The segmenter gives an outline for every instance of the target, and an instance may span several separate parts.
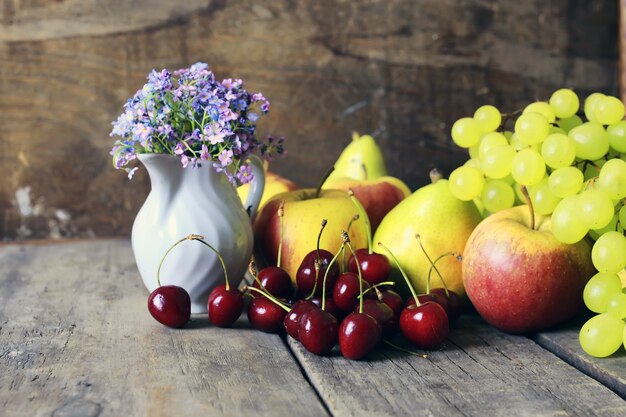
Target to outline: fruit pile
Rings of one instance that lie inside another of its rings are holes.
[[[453,125],[452,138],[456,144],[469,150],[470,160],[452,172],[449,180],[450,190],[459,200],[474,201],[485,216],[527,201],[536,214],[547,216],[551,214],[551,233],[562,243],[573,244],[589,238],[594,241],[591,255],[593,266],[599,271],[587,284],[584,291],[584,301],[588,308],[599,315],[592,318],[582,327],[580,334],[581,347],[590,355],[604,357],[613,354],[622,344],[626,345],[626,294],[622,288],[626,280],[619,280],[626,264],[626,125],[624,104],[617,98],[598,93],[587,96],[581,113],[579,98],[571,89],[561,89],[553,93],[548,102],[534,102],[518,112],[503,114],[493,106],[486,105],[477,109],[473,117],[462,118]]]
[[[328,355],[337,344],[343,357],[356,360],[363,358],[382,342],[401,349],[389,340],[399,331],[418,348],[427,350],[439,348],[448,335],[450,324],[462,313],[463,301],[454,291],[444,288],[434,288],[426,293],[418,295],[401,267],[396,265],[402,273],[412,295],[406,303],[398,293],[390,288],[395,282],[387,280],[391,267],[386,256],[372,251],[369,224],[367,213],[352,192],[350,198],[358,214],[353,218],[365,217],[369,246],[355,250],[346,230],[341,233],[339,249],[334,254],[318,246],[327,222],[323,219],[315,248],[304,256],[296,272],[294,289],[289,273],[281,267],[282,236],[278,250],[277,265],[264,267],[258,272],[253,261],[249,267],[254,283],[240,289],[230,288],[225,268],[225,283],[214,289],[208,297],[208,317],[211,323],[220,327],[230,327],[242,315],[247,297],[247,317],[252,328],[269,333],[285,333],[298,341],[309,351],[318,355]],[[158,272],[159,287],[149,296],[148,308],[153,317],[161,323],[173,327],[183,327],[190,317],[189,297],[183,288],[171,285],[161,286]],[[200,235],[191,235],[176,242],[166,253],[163,259],[177,245],[187,240],[196,240],[210,248],[218,257],[224,266],[221,255]],[[283,231],[284,204],[280,204],[277,215]],[[380,242],[380,247],[396,262],[394,255]],[[430,259],[418,237],[417,243],[426,256]],[[437,271],[436,260],[431,265],[431,271]]]

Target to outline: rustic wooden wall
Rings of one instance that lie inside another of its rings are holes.
[[[353,130],[376,133],[392,174],[403,179],[413,188],[425,182],[428,170],[436,164],[447,172],[466,158],[451,142],[448,131],[455,118],[472,113],[479,104],[492,103],[510,111],[531,100],[545,98],[557,87],[570,86],[583,93],[595,90],[617,94],[617,1],[403,0],[331,1],[246,0],[231,2],[224,0],[149,1],[1,0],[0,9],[0,238],[129,235],[132,220],[149,188],[145,173],[139,173],[131,183],[109,164],[110,123],[120,112],[125,99],[141,86],[151,68],[177,68],[201,60],[208,62],[219,77],[242,77],[251,89],[263,91],[272,103],[271,113],[260,125],[261,133],[271,132],[288,137],[289,156],[273,167],[302,185],[312,185],[337,156]]]

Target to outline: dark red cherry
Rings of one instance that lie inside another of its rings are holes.
[[[284,322],[284,326],[287,333],[294,339],[299,340],[298,331],[298,324],[301,317],[303,313],[309,310],[315,308],[319,308],[316,304],[309,300],[297,300],[292,306],[290,310],[285,317]]]
[[[452,323],[457,320],[459,316],[463,313],[465,306],[464,300],[454,291],[448,290],[447,296],[444,288],[435,288],[431,290],[431,293],[435,293],[440,294],[447,300],[447,307],[446,312],[448,316],[450,323]]]
[[[439,348],[447,337],[449,333],[449,324],[447,315],[443,307],[439,304],[435,302],[430,301],[420,305],[410,305],[403,310],[400,316],[400,328],[405,337],[417,347],[421,349],[431,350]]]
[[[359,278],[357,274],[352,272],[347,272],[340,275],[339,276],[336,281],[332,291],[332,297],[337,307],[346,312],[351,312],[358,303],[358,297],[360,293],[359,282]],[[363,281],[362,287],[364,292],[370,287],[367,281]]]
[[[390,274],[391,268],[387,257],[381,254],[375,253],[370,253],[366,248],[356,250],[354,255],[351,256],[348,262],[348,271],[358,273],[356,261],[358,260],[361,270],[362,278],[370,284],[373,285],[386,280]]]
[[[435,302],[439,304],[443,307],[447,315],[448,307],[448,299],[443,295],[437,292],[432,291],[428,294],[419,294],[418,297],[420,303],[422,304],[428,302]],[[415,300],[413,297],[409,297],[406,302],[406,306],[415,305]]]
[[[189,321],[191,312],[191,302],[189,294],[184,288],[174,285],[165,285],[157,288],[151,293],[148,299],[148,309],[153,318],[162,324],[171,327],[177,328],[182,327]]]
[[[242,292],[235,288],[231,288],[227,291],[225,284],[219,285],[210,293],[207,305],[209,321],[213,324],[220,327],[231,327],[235,321],[239,318],[243,310],[244,305]]]
[[[398,318],[390,307],[386,304],[377,300],[371,299],[365,299],[363,302],[363,313],[370,315],[379,323],[382,329],[382,337],[392,337],[398,331]],[[358,312],[359,308],[358,304],[354,307],[354,312]]]
[[[315,285],[315,279],[316,275],[314,262],[318,257],[318,251],[314,250],[307,254],[302,261],[296,273],[296,284],[301,294],[308,296],[312,291]],[[317,285],[315,295],[321,295],[324,276],[330,262],[335,255],[326,250],[320,248],[319,253],[321,262],[318,274]],[[339,274],[338,264],[335,262],[329,271],[327,278],[326,287],[331,290]]]
[[[288,273],[282,268],[275,266],[270,266],[260,270],[258,274],[258,281],[254,280],[253,287],[261,289],[259,283],[272,295],[278,298],[282,298],[286,299],[290,298],[292,294],[291,279]]]
[[[365,313],[350,313],[342,322],[339,329],[339,342],[340,350],[343,356],[349,359],[357,360],[363,358],[373,350],[380,340],[382,331],[381,327],[377,320]]]
[[[377,292],[378,300],[386,304],[393,310],[395,315],[399,317],[404,307],[404,301],[400,295],[396,292],[390,289],[385,289]]]
[[[298,326],[298,333],[301,343],[308,351],[318,355],[328,355],[336,344],[338,339],[338,334],[339,324],[336,318],[331,314],[319,308],[312,308],[302,314]]]
[[[345,315],[345,314],[336,304],[333,299],[327,296],[325,303],[325,310],[334,316],[337,320],[341,320]],[[321,296],[316,296],[309,299],[320,308],[322,307],[322,301]]]
[[[280,333],[284,328],[284,321],[287,311],[266,297],[260,296],[252,299],[249,304],[247,312],[249,322],[254,328],[267,333]]]

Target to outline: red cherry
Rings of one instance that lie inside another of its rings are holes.
[[[382,329],[382,337],[391,337],[398,331],[398,318],[390,307],[386,304],[377,300],[371,299],[365,299],[363,302],[363,313],[370,315],[379,323]],[[354,312],[357,313],[359,309],[358,305],[354,307]]]
[[[449,334],[449,324],[447,315],[443,307],[439,304],[435,302],[430,301],[418,306],[412,305],[405,308],[400,315],[400,328],[405,337],[417,347],[421,349],[435,349],[441,346],[443,342]]]
[[[365,313],[350,313],[342,322],[339,331],[339,344],[342,355],[349,359],[357,360],[364,357],[373,350],[380,340],[382,331],[381,327],[377,320]]]
[[[153,318],[162,324],[171,327],[177,328],[182,327],[189,321],[191,312],[191,302],[189,294],[184,288],[174,285],[165,285],[157,288],[151,293],[148,299],[148,309]]]
[[[278,333],[284,329],[284,320],[287,313],[282,307],[265,297],[256,297],[251,300],[247,311],[250,324],[257,329],[267,333]]]
[[[259,283],[260,282],[267,292],[276,297],[286,299],[290,297],[292,292],[291,279],[288,273],[282,268],[274,266],[270,266],[260,270],[258,273],[258,281],[254,279],[253,287],[261,289]]]
[[[393,310],[395,315],[399,317],[404,307],[404,301],[400,295],[396,292],[390,289],[387,289],[379,291],[380,295],[378,297],[379,300],[387,305]]]
[[[359,278],[357,274],[352,272],[347,272],[340,275],[337,279],[333,288],[332,297],[336,305],[342,310],[350,313],[358,302],[358,297],[360,293],[359,282]],[[364,280],[362,284],[364,292],[366,290],[371,286]]]
[[[312,308],[302,314],[298,326],[298,335],[303,346],[309,351],[318,355],[328,355],[336,344],[338,339],[338,332],[339,324],[336,318],[331,314],[319,308]]]
[[[319,308],[316,304],[309,300],[297,300],[293,305],[290,310],[285,317],[284,322],[284,326],[287,333],[294,339],[299,340],[298,329],[298,324],[301,317],[304,312],[314,308]]]
[[[348,271],[358,273],[356,261],[358,260],[361,270],[362,278],[370,284],[373,285],[381,282],[387,279],[391,270],[389,262],[386,256],[376,253],[369,253],[368,249],[357,249],[354,254],[349,258],[348,265]]]
[[[210,294],[207,305],[209,321],[216,326],[227,328],[232,326],[235,321],[239,318],[243,310],[244,305],[242,293],[237,289],[232,288],[227,291],[225,284],[218,285]]]
[[[336,304],[332,298],[326,297],[324,309],[329,313],[333,315],[337,320],[341,320],[345,314]],[[321,296],[315,296],[310,299],[314,304],[320,308],[322,307],[322,301]]]
[[[448,296],[445,292],[445,289],[441,288],[435,288],[431,290],[431,293],[435,293],[440,294],[447,300],[447,307],[446,312],[448,316],[450,323],[454,323],[462,313],[465,307],[464,300],[456,293],[454,291],[448,290]]]
[[[318,251],[314,250],[307,254],[302,261],[296,273],[296,284],[301,294],[308,296],[312,291],[315,286],[315,280],[316,274],[314,262],[318,257]],[[325,249],[319,249],[320,268],[318,274],[317,285],[315,295],[322,295],[323,280],[328,266],[334,255]],[[336,261],[331,267],[327,276],[326,287],[331,290],[339,274],[339,270]]]
[[[432,291],[428,294],[420,294],[416,296],[421,304],[428,302],[434,302],[439,304],[443,307],[447,315],[448,307],[448,299],[443,295],[437,292]],[[406,306],[415,305],[415,300],[413,297],[409,297],[406,302]]]

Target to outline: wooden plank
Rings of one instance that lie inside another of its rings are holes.
[[[545,416],[579,415],[590,416],[626,416],[626,402],[601,384],[568,365],[525,337],[505,334],[487,325],[479,317],[471,316],[460,321],[441,350],[431,352],[425,359],[387,348],[380,348],[365,361],[356,362],[343,359],[338,352],[328,358],[315,356],[309,353],[297,342],[290,340],[289,344],[311,381],[325,401],[329,410],[337,417],[350,416]]]
[[[144,416],[201,415],[206,416],[289,415],[296,409],[299,415],[313,416],[328,415],[280,337],[250,330],[246,323],[238,323],[236,330],[212,328],[204,316],[194,317],[188,328],[176,330],[159,325],[150,316],[146,307],[147,293],[140,281],[127,240],[76,242],[62,245],[6,246],[0,248],[0,407],[2,416]]]
[[[567,324],[566,326],[555,331],[547,331],[537,334],[533,338],[538,344],[593,378],[599,381],[614,391],[623,398],[626,399],[626,353],[622,347],[613,355],[607,358],[595,358],[585,353],[580,346],[578,339],[580,329],[584,323],[589,317],[584,316]]]

